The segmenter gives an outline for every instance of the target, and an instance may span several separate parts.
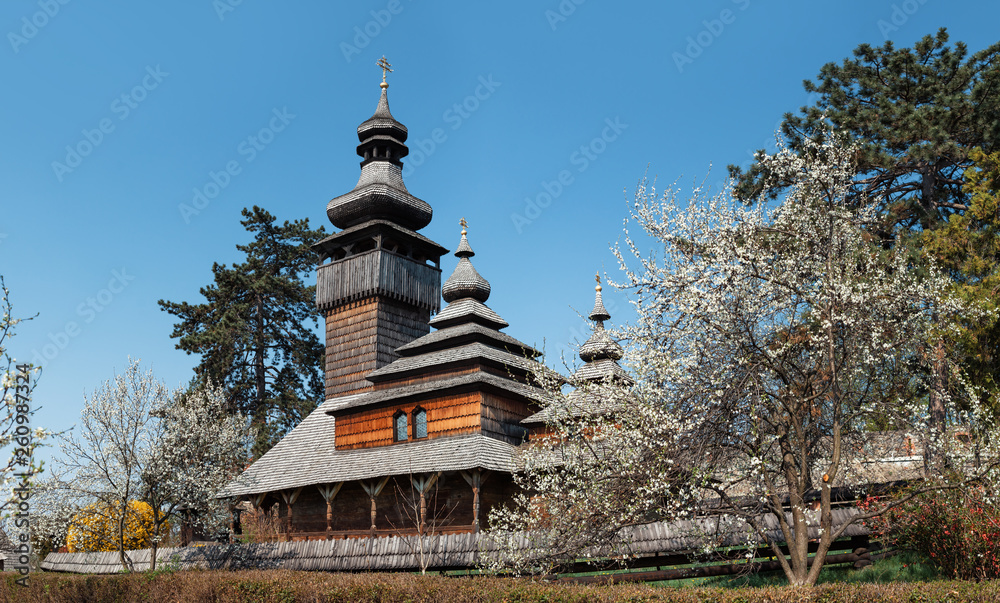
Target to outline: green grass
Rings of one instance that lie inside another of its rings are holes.
[[[874,562],[871,566],[858,570],[848,566],[839,566],[824,568],[820,573],[817,584],[832,583],[863,584],[885,584],[893,582],[927,582],[943,578],[934,566],[915,553],[903,552],[895,556]],[[734,588],[753,587],[787,586],[788,582],[783,573],[779,571],[738,576],[724,576],[655,583],[666,586],[689,586]]]

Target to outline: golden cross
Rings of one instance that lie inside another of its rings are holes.
[[[601,281],[599,273],[598,273],[596,274],[595,275],[595,279],[598,284],[601,284]]]
[[[383,78],[382,82],[385,83],[386,81],[386,76],[387,72],[392,72],[391,65],[386,59],[384,54],[381,59],[376,63],[383,71]]]
[[[468,225],[466,220],[463,216],[460,220],[460,224],[462,227],[462,234],[466,234],[466,230]]]

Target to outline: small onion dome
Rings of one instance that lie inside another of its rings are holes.
[[[591,362],[604,359],[620,360],[623,356],[623,349],[605,330],[603,322],[610,319],[610,315],[603,305],[602,296],[602,288],[599,283],[595,289],[595,305],[589,317],[591,320],[595,321],[594,331],[590,338],[581,346],[579,354],[581,359],[586,362]]]
[[[395,119],[390,112],[387,97],[387,85],[381,89],[380,99],[375,112],[370,118],[359,125],[357,131],[360,142],[364,142],[371,137],[379,135],[395,137],[401,143],[406,141],[408,134],[407,128]]]
[[[472,298],[482,303],[486,303],[491,291],[491,287],[488,281],[479,275],[469,259],[475,255],[467,240],[467,231],[463,227],[460,244],[454,255],[460,258],[455,270],[442,287],[442,295],[444,300],[449,303],[462,298]]]
[[[590,320],[602,322],[610,319],[610,315],[603,305],[602,296],[602,287],[599,283],[595,288],[596,293],[595,296],[595,304],[593,309],[589,316]]]

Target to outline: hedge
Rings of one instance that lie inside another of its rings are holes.
[[[788,603],[811,602],[838,603],[883,602],[1000,601],[1000,584],[951,581],[857,585],[828,584],[813,588],[668,588],[629,584],[598,586],[545,583],[509,578],[423,576],[404,574],[331,574],[278,570],[241,572],[207,571],[99,576],[46,573],[31,574],[28,588],[15,584],[16,575],[6,574],[0,582],[0,601],[63,603],[102,602],[181,602],[211,601],[219,603],[370,602],[432,602],[465,603],[538,602],[555,603],[664,601],[690,603]]]

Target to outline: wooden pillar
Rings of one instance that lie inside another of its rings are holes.
[[[480,495],[481,487],[487,476],[483,470],[479,469],[461,472],[463,479],[472,487],[473,497],[473,532],[478,533],[480,530]]]
[[[376,498],[390,479],[387,475],[378,482],[372,481],[361,481],[362,487],[370,499],[371,507],[370,506],[371,528],[371,537],[375,537],[376,525]]]
[[[339,482],[334,485],[318,486],[319,491],[326,503],[326,535],[327,539],[331,539],[332,525],[332,501],[343,485],[343,482]]]
[[[429,490],[436,482],[441,473],[441,471],[433,474],[417,477],[411,476],[411,484],[417,491],[419,495],[419,509],[417,530],[422,536],[425,532],[426,520],[426,494]]]
[[[293,510],[294,504],[302,490],[301,487],[292,491],[282,491],[281,495],[287,506],[286,529],[286,541],[292,541],[293,521]]]

